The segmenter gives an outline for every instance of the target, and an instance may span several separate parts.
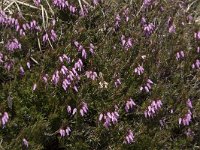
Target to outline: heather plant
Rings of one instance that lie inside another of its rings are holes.
[[[200,80],[200,0],[184,0],[180,1],[172,0],[76,0],[2,0],[0,8],[0,110],[0,149],[39,149],[49,150],[66,149],[78,150],[83,149],[182,149],[200,149]]]

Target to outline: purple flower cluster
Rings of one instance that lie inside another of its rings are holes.
[[[75,64],[73,68],[71,69],[73,70],[68,70],[64,65],[61,70],[61,71],[64,78],[63,83],[62,81],[62,86],[64,90],[68,90],[66,89],[70,86],[73,86],[74,89],[77,93],[78,91],[77,87],[72,85],[73,81],[77,80],[76,79],[80,80],[80,76],[79,76],[77,71],[81,70],[83,68],[83,64],[81,59],[79,59]]]
[[[120,17],[120,14],[117,14],[115,17],[115,23],[114,27],[115,25],[115,30],[118,30],[120,26],[120,24],[122,21],[122,19],[126,19],[125,20],[127,23],[130,19],[129,14],[130,16],[130,12],[129,8],[128,8],[124,9],[124,10],[121,15]],[[121,17],[122,15],[122,18]]]
[[[82,102],[81,106],[82,105],[79,112],[80,112],[80,113],[82,117],[86,114],[87,114],[88,110],[88,106],[87,103],[83,102]]]
[[[27,149],[29,145],[29,144],[27,140],[24,138],[23,138],[22,142],[23,140],[23,144]]]
[[[184,52],[182,51],[178,52],[176,54],[176,60],[179,60],[184,58],[185,56]]]
[[[115,86],[116,88],[120,86],[121,84],[121,80],[118,78],[115,82]]]
[[[143,3],[143,7],[147,8],[148,7],[152,5],[154,1],[155,0],[144,0]]]
[[[53,5],[59,8],[60,9],[65,9],[68,5],[69,7],[69,5],[68,1],[62,0],[53,0]]]
[[[192,113],[189,109],[188,112],[183,116],[185,117],[179,118],[179,125],[181,125],[181,124],[185,126],[188,126],[192,120]]]
[[[4,11],[0,10],[0,24],[4,26],[10,27],[14,27],[16,30],[19,25],[18,19],[16,19],[6,15],[6,13]]]
[[[196,49],[197,53],[200,53],[200,47],[197,47],[197,51]]]
[[[101,0],[93,0],[93,5],[96,6],[100,3]]]
[[[192,68],[195,69],[200,69],[200,60],[198,59],[196,59],[195,63],[192,64]]]
[[[82,58],[85,59],[87,58],[87,54],[85,49],[81,44],[76,41],[75,40],[74,44],[76,47],[79,53],[80,51],[82,55]]]
[[[79,12],[80,16],[84,16],[83,17],[88,15],[89,11],[87,6],[85,5],[83,5],[83,9],[80,9]]]
[[[95,48],[93,44],[91,43],[90,42],[90,46],[89,50],[91,54],[94,54],[94,50]]]
[[[189,137],[193,137],[194,135],[194,133],[189,127],[187,131],[185,131],[186,136]]]
[[[54,85],[58,85],[58,84],[60,80],[61,79],[62,79],[61,84],[62,82],[62,86],[65,91],[70,87],[72,87],[77,93],[78,91],[78,90],[75,84],[76,84],[76,81],[80,80],[80,75],[79,77],[78,71],[81,71],[83,67],[83,63],[81,59],[78,59],[77,63],[76,61],[73,67],[71,68],[73,69],[69,69],[64,65],[63,64],[60,70],[61,71],[57,70],[56,70],[54,74],[53,73],[51,81]],[[60,55],[59,59],[62,63],[65,60],[69,62],[70,62],[70,58],[65,55],[61,56]]]
[[[140,91],[143,91],[144,90],[148,93],[150,90],[151,89],[153,88],[151,86],[154,84],[152,80],[148,79],[146,84],[144,86],[140,87]]]
[[[77,108],[72,109],[72,108],[69,104],[67,107],[67,111],[69,115],[75,115],[77,111]]]
[[[21,49],[21,45],[17,39],[16,38],[8,40],[7,44],[5,45],[6,49],[10,52],[15,52],[15,50],[20,49]]]
[[[31,30],[30,31],[41,31],[41,29],[40,26],[38,24],[35,20],[32,20],[31,22],[22,24],[22,28],[21,29],[23,29],[23,31]],[[20,30],[20,27],[17,28],[17,31]],[[19,29],[18,29],[19,28]]]
[[[4,62],[4,61],[3,58],[4,60],[4,55],[0,52],[0,64]]]
[[[78,9],[74,6],[70,4],[69,3],[68,1],[64,0],[52,0],[53,2],[53,4],[54,6],[59,8],[60,9],[68,9],[73,15],[77,10]]]
[[[175,26],[173,22],[173,20],[170,16],[167,22],[168,29],[169,33],[175,33]]]
[[[79,71],[81,71],[83,67],[83,63],[81,59],[80,59],[75,63],[74,68],[77,69]]]
[[[132,111],[131,110],[135,107],[133,106],[137,106],[136,105],[132,98],[130,98],[126,103],[125,108],[126,112]]]
[[[8,60],[4,62],[4,68],[8,71],[12,70],[10,69],[13,68],[14,64],[14,61],[12,60]]]
[[[37,6],[39,6],[41,2],[41,0],[33,0],[34,4]]]
[[[2,24],[4,26],[13,28],[18,32],[20,36],[24,36],[26,35],[25,31],[30,30],[41,31],[41,30],[40,26],[38,26],[36,21],[34,20],[29,23],[25,23],[21,25],[20,24],[18,20],[19,19],[13,18],[11,17],[6,15],[4,11],[0,11],[0,24]]]
[[[192,104],[191,99],[188,99],[186,103],[187,107],[191,109],[193,108]]]
[[[161,100],[156,100],[152,102],[151,105],[149,105],[147,110],[145,110],[144,114],[146,118],[149,117],[154,117],[157,112],[161,109],[162,104]]]
[[[143,28],[144,32],[144,33],[146,36],[150,36],[154,31],[155,29],[155,25],[152,23],[148,23],[150,24],[144,24]]]
[[[155,29],[155,25],[152,23],[148,23],[144,17],[142,17],[141,21],[141,25],[142,25],[145,36],[149,37],[154,31]]]
[[[61,137],[69,136],[69,135],[71,131],[70,127],[66,127],[66,129],[60,129],[59,132]]]
[[[1,123],[4,128],[9,119],[8,113],[6,112],[5,111],[1,117]]]
[[[126,144],[130,144],[134,142],[134,139],[135,137],[132,131],[130,130],[128,130],[128,132],[126,136],[125,135],[124,143]]]
[[[31,66],[30,62],[27,62],[27,66],[29,70],[31,67]]]
[[[169,33],[175,33],[175,29],[176,29],[175,25],[171,25],[168,30],[169,30]]]
[[[118,29],[120,26],[121,18],[119,14],[117,14],[115,18],[115,29]]]
[[[4,69],[7,69],[5,70],[10,71],[14,66],[14,60],[12,59],[10,59],[5,55],[0,52],[0,65],[2,65]]]
[[[129,8],[126,8],[123,13],[123,14],[125,17],[125,21],[128,22],[129,20],[129,12],[130,14]]]
[[[49,40],[53,41],[54,43],[57,39],[57,34],[56,33],[52,28],[49,34],[47,33],[46,32],[43,36],[43,42],[45,43]]]
[[[14,66],[14,60],[12,59],[10,59],[5,55],[0,52],[0,65],[2,65],[4,69],[7,69],[5,70],[10,71]]]
[[[133,43],[131,38],[129,37],[130,38],[125,38],[125,37],[123,34],[121,37],[121,42],[122,46],[126,49],[124,50],[128,50],[133,47]]]
[[[59,59],[61,63],[65,62],[70,63],[71,61],[70,57],[69,57],[65,54],[63,54],[63,55],[59,57]]]
[[[188,112],[183,116],[185,117],[179,118],[179,125],[181,125],[181,124],[185,126],[189,125],[192,120],[192,113],[190,109],[194,108],[193,107],[192,104],[191,99],[189,99],[186,101],[186,105],[188,108]]]
[[[20,75],[23,76],[25,75],[25,72],[22,66],[20,66]]]
[[[37,87],[37,85],[38,84],[34,83],[32,90],[35,91]]]
[[[108,129],[110,126],[115,125],[118,121],[119,115],[117,111],[116,110],[113,112],[108,112],[104,114],[100,114],[99,119],[99,121],[103,121],[103,126]]]
[[[42,76],[42,81],[43,79],[44,83],[48,83],[48,76],[49,78],[48,74],[46,74]]]
[[[52,76],[51,82],[55,85],[57,85],[59,81],[60,77],[58,69],[56,72],[55,70],[55,72]]]
[[[200,40],[200,31],[199,31],[195,33],[194,36],[196,40]]]
[[[85,77],[92,79],[92,80],[96,80],[97,76],[98,77],[96,72],[90,71],[86,71],[85,75],[87,76]]]
[[[142,65],[141,67],[140,65],[136,68],[135,68],[134,72],[139,75],[143,74],[144,73],[144,69]]]

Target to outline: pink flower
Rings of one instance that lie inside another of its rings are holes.
[[[153,81],[152,82],[149,78],[144,86],[140,87],[140,91],[145,90],[148,94],[150,91],[150,89],[152,89],[151,85],[154,84]]]
[[[93,0],[93,5],[98,5],[99,4],[99,0]]]
[[[72,111],[72,110],[71,106],[68,105],[67,107],[67,111],[70,115]]]
[[[146,7],[150,6],[153,2],[153,0],[144,0],[143,2],[143,6]]]
[[[83,102],[82,105],[82,109],[81,107],[80,112],[81,116],[84,116],[86,113],[87,115],[88,109],[87,103]]]
[[[185,56],[184,52],[182,51],[178,52],[176,54],[176,59],[179,60],[184,58]]]
[[[121,19],[119,14],[117,14],[115,18],[115,27],[117,30],[120,26],[120,23]]]
[[[146,36],[150,36],[154,31],[155,29],[155,25],[152,23],[148,23],[150,24],[144,24],[143,28],[144,32],[144,33]]]
[[[85,72],[86,77],[92,79],[92,80],[96,80],[97,76],[97,73],[95,72],[90,71],[86,71],[86,74]]]
[[[25,74],[25,72],[22,66],[20,66],[20,75],[24,76]]]
[[[69,135],[71,131],[71,130],[68,126],[65,130],[67,136],[69,136]]]
[[[132,108],[133,110],[134,105],[135,107],[136,105],[132,98],[130,98],[126,103],[125,108],[126,112],[129,112]]]
[[[61,137],[64,137],[65,135],[65,130],[64,129],[60,129],[59,132]]]
[[[132,144],[130,143],[134,142],[134,138],[135,138],[132,131],[130,129],[125,137],[124,143],[127,144]]]
[[[45,83],[49,82],[48,81],[48,74],[45,74],[42,78]]]
[[[59,75],[59,71],[56,71],[53,75],[51,81],[53,84],[57,85],[59,81],[60,77]]]
[[[3,117],[2,115],[1,121],[3,128],[4,128],[9,119],[8,113],[6,112],[4,112]]]
[[[155,100],[157,101],[152,101],[151,105],[149,105],[147,109],[146,109],[144,113],[145,117],[145,118],[150,117],[154,117],[157,112],[161,109],[162,104],[161,100]]]
[[[78,90],[77,86],[74,86],[73,88],[77,93],[78,91]]]
[[[102,112],[99,116],[99,121],[101,121],[103,117],[103,116]]]
[[[144,72],[144,68],[143,67],[139,65],[137,68],[135,68],[134,72],[138,74],[139,75],[143,74]]]
[[[46,43],[48,41],[49,37],[49,36],[46,32],[43,36],[43,42]]]
[[[168,30],[170,34],[171,33],[175,33],[175,28],[176,30],[175,25],[171,25]]]
[[[192,103],[190,99],[188,99],[186,103],[188,107],[192,109],[193,108]]]
[[[179,118],[179,124],[180,126],[182,122],[182,118]]]
[[[195,69],[200,69],[200,60],[198,59],[196,59],[195,63],[192,64],[192,68]]]
[[[74,107],[72,114],[73,115],[75,115],[77,111],[76,107],[75,109]]]
[[[67,7],[67,4],[65,0],[53,0],[53,5],[59,8],[59,9],[63,9]]]
[[[200,31],[199,31],[195,33],[194,36],[197,40],[200,40]]]
[[[69,136],[69,135],[71,131],[70,127],[66,127],[66,129],[63,129],[63,128],[59,130],[60,136],[62,137]]]
[[[9,40],[6,45],[5,47],[6,47],[8,51],[13,52],[18,49],[21,49],[21,45],[16,38],[15,39]]]
[[[200,47],[197,47],[197,53],[200,53]]]
[[[37,87],[37,86],[36,82],[33,86],[33,89],[31,90],[35,91]]]
[[[129,11],[130,13],[129,8],[126,8],[123,13],[123,14],[125,17],[126,22],[130,21],[129,20]]]
[[[184,126],[188,126],[192,120],[192,113],[189,109],[188,111],[189,112],[185,114],[184,117],[180,118],[179,119],[179,125],[183,124]]]
[[[121,85],[121,80],[119,79],[118,78],[115,82],[115,86],[116,88]]]
[[[38,6],[39,6],[39,5],[41,2],[41,0],[33,0],[35,5]]]
[[[23,145],[27,147],[28,149],[29,144],[27,140],[24,138],[23,138],[22,142],[23,140]]]
[[[91,42],[90,44],[90,50],[91,54],[94,54],[94,48],[95,48],[93,44]]]
[[[127,40],[124,35],[121,36],[121,40],[122,46],[126,49],[124,50],[128,50],[133,47],[132,39],[131,38],[127,38]]]
[[[27,66],[29,70],[31,66],[30,63],[30,62],[27,62]]]
[[[56,41],[57,37],[57,36],[56,32],[52,29],[50,33],[50,38],[54,43]]]

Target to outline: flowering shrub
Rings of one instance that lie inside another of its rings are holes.
[[[199,126],[200,120],[200,76],[200,1],[196,0],[179,1],[167,0],[129,0],[122,1],[112,0],[80,0],[76,1],[70,0],[7,0],[2,2],[0,13],[0,105],[0,148],[5,149],[43,149],[47,150],[64,149],[185,149],[200,149],[200,130]]]

